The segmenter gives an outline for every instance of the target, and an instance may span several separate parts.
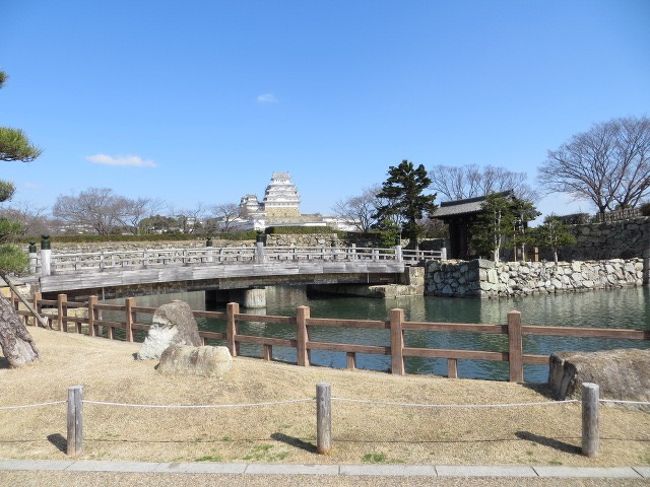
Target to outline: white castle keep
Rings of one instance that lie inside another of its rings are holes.
[[[300,197],[298,191],[289,174],[285,172],[274,172],[270,182],[266,188],[263,201],[259,201],[255,194],[247,194],[241,198],[239,207],[240,211],[240,221],[245,227],[263,230],[269,226],[331,226],[344,230],[352,230],[354,227],[333,217],[325,217],[320,214],[301,214],[300,209]]]

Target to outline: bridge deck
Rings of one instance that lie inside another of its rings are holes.
[[[405,263],[396,261],[316,262],[290,262],[257,264],[171,265],[159,265],[136,269],[80,271],[40,277],[40,287],[42,292],[57,292],[112,287],[135,286],[143,284],[156,284],[189,281],[234,280],[228,287],[237,287],[237,280],[243,286],[250,285],[251,281],[259,278],[265,285],[280,284],[292,284],[291,276],[329,276],[329,282],[338,282],[337,276],[341,276],[340,282],[351,282],[344,276],[381,275],[394,275],[404,273]],[[296,279],[294,283],[304,283],[305,279]],[[372,282],[369,278],[364,282]],[[319,281],[315,277],[314,282]]]

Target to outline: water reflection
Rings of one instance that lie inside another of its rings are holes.
[[[403,297],[387,300],[353,297],[308,297],[304,287],[269,287],[267,291],[267,308],[259,310],[242,310],[250,314],[294,315],[296,306],[309,305],[312,317],[335,317],[386,320],[390,309],[396,307],[404,308],[408,320],[472,323],[506,323],[507,312],[514,309],[521,311],[523,324],[650,329],[650,290],[646,288],[530,296],[525,298],[493,300],[440,298],[436,297]],[[502,335],[467,333],[408,331],[405,338],[407,346],[418,347],[507,351],[507,338]],[[544,354],[566,350],[598,350],[627,347],[650,348],[650,342],[588,338],[525,336],[524,342],[525,353]],[[385,345],[389,343],[389,331],[310,327],[311,340],[374,345]],[[458,360],[458,376],[491,379],[506,379],[508,375],[508,363],[470,360]],[[240,323],[239,333],[284,338],[295,338],[294,326],[253,321]],[[136,298],[141,306],[157,306],[177,298],[188,302],[193,309],[205,310],[205,297],[203,292],[185,292]],[[445,359],[406,358],[407,371],[411,373],[431,373],[445,375],[448,366]],[[345,367],[345,354],[314,350],[310,355],[315,364],[337,367]],[[357,354],[357,367],[388,371],[391,360],[386,356]],[[544,382],[547,377],[547,366],[525,366],[526,381]],[[295,362],[295,350],[283,347],[273,347],[273,358]],[[198,325],[203,329],[222,331],[226,328],[224,321],[201,319]],[[261,348],[253,344],[241,344],[241,354],[259,356]],[[148,321],[144,314],[138,321]]]

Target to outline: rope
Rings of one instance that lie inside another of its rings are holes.
[[[156,408],[179,409],[204,409],[241,408],[262,407],[301,403],[314,402],[314,399],[300,399],[298,400],[291,400],[272,402],[251,403],[231,404],[196,405],[182,405],[174,404],[170,405],[150,404],[136,404],[120,403],[100,401],[89,401],[85,400],[81,402],[86,404],[123,407],[142,408]]]
[[[581,402],[577,400],[552,401],[516,403],[494,404],[432,404],[410,403],[404,403],[386,402],[366,400],[361,400],[333,397],[332,399],[337,401],[382,406],[410,407],[415,408],[457,408],[474,409],[497,408],[536,406],[561,405]]]
[[[54,402],[49,402],[34,404],[14,406],[2,406],[1,405],[0,410],[13,410],[20,409],[33,408],[60,404],[67,403],[67,401],[52,401]]]
[[[650,402],[644,401],[619,400],[600,399],[599,402],[604,403],[628,404],[639,405],[643,405],[650,406]]]

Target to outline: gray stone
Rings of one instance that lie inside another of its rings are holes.
[[[340,474],[348,476],[429,476],[433,477],[437,476],[436,471],[436,467],[425,465],[340,465]]]
[[[550,358],[549,385],[551,392],[556,399],[577,398],[581,396],[581,383],[586,382],[597,383],[600,387],[600,397],[610,399],[640,401],[650,401],[650,350],[628,349],[618,349],[609,351],[591,352],[561,352],[552,354]]]
[[[137,359],[158,359],[164,350],[173,345],[185,345],[202,346],[202,340],[198,332],[198,327],[189,305],[183,301],[175,300],[159,307],[155,312],[152,319],[152,324],[148,331],[148,334],[137,355]]]
[[[574,272],[581,272],[582,262],[578,261],[576,261],[571,263],[571,268],[573,271]]]
[[[443,477],[538,477],[533,468],[528,466],[481,466],[460,465],[456,466],[436,466],[438,476]]]
[[[166,375],[196,375],[212,377],[223,377],[232,367],[232,358],[228,349],[222,346],[202,346],[198,347],[183,345],[172,345],[163,352],[160,358],[160,362],[157,371]]]
[[[537,473],[539,477],[574,478],[640,478],[641,476],[630,467],[576,467],[554,466],[535,466],[534,469]]]
[[[494,269],[489,269],[487,273],[487,278],[488,282],[492,284],[496,284],[498,281],[498,275],[496,270]]]

